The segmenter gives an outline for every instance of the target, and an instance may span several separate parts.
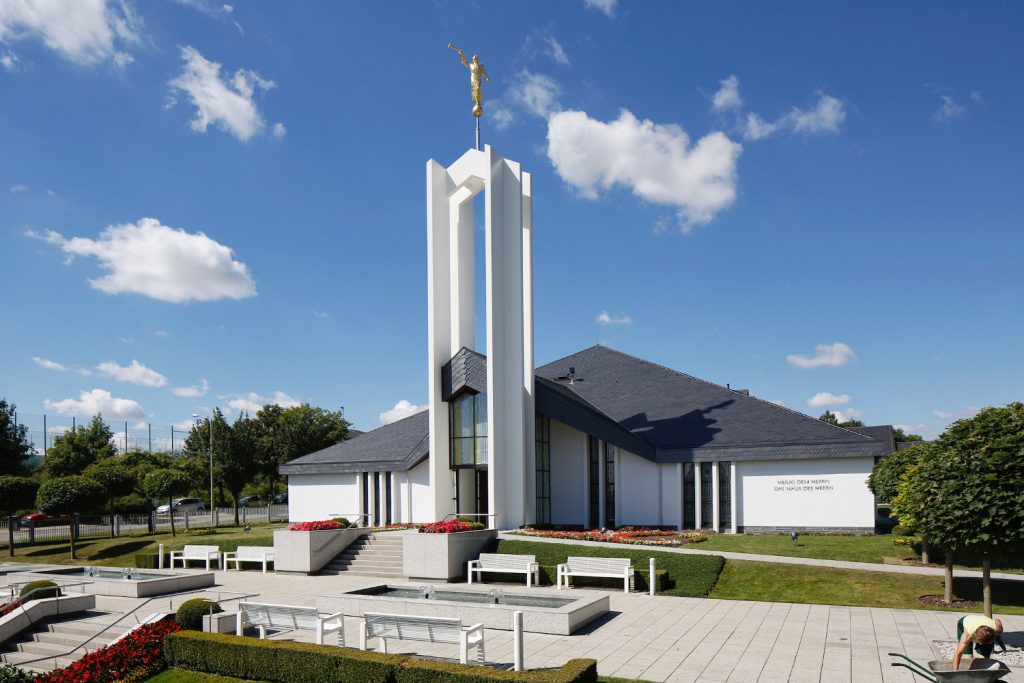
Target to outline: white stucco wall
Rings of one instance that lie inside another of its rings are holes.
[[[321,520],[330,518],[334,514],[347,514],[356,513],[360,510],[358,476],[355,472],[344,474],[324,474],[292,475],[288,476],[289,500],[289,521],[293,522]]]
[[[875,500],[865,483],[873,467],[873,457],[861,458],[848,458],[751,462],[737,462],[737,512],[740,527],[813,527],[836,528],[874,528]]]
[[[618,478],[616,482],[617,496],[616,525],[657,525],[659,517],[659,482],[658,473],[659,465],[641,457],[618,448],[617,455],[619,459]]]
[[[430,472],[428,459],[413,468],[408,472],[411,485],[411,502],[412,520],[404,519],[402,520],[417,523],[425,523],[438,520],[433,519],[433,499],[429,480]]]
[[[551,524],[583,524],[585,520],[584,479],[586,471],[586,437],[584,433],[552,419],[550,423],[551,475]]]

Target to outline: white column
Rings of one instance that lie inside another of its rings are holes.
[[[449,199],[449,234],[450,292],[451,356],[463,347],[475,349],[475,269],[474,192],[470,187],[464,186],[454,192]]]
[[[731,501],[731,511],[732,527],[731,532],[734,534],[738,533],[739,521],[738,517],[737,478],[737,464],[734,459],[731,463],[730,481],[731,487],[730,499]]]
[[[611,451],[614,462],[614,471],[615,485],[614,489],[615,505],[615,519],[605,521],[610,526],[621,525],[620,521],[623,517],[623,508],[622,504],[623,496],[623,492],[621,468],[621,459],[617,447],[612,446]]]
[[[582,460],[583,464],[581,477],[583,484],[583,494],[582,498],[583,502],[581,523],[584,529],[589,529],[590,505],[589,466],[589,460],[588,439],[585,434],[580,433],[580,438],[583,442],[582,449],[584,456]]]
[[[411,471],[406,471],[405,476],[405,485],[406,489],[405,502],[405,512],[403,516],[403,521],[409,523],[413,523],[417,520],[414,519],[413,512],[412,480]]]
[[[400,503],[401,495],[398,473],[394,471],[390,472],[391,492],[391,518],[393,523],[401,523],[401,507]]]
[[[703,525],[702,512],[701,481],[701,470],[700,463],[694,462],[694,496],[695,512],[694,523],[695,529],[701,529]]]
[[[717,461],[712,464],[712,505],[713,530],[717,532],[721,531],[720,519],[719,488],[719,464]]]
[[[533,305],[533,257],[532,192],[532,178],[530,173],[523,172],[521,176],[522,208],[522,301],[523,357],[522,361],[523,379],[523,408],[525,456],[524,461],[524,523],[536,523],[536,433],[534,354]]]

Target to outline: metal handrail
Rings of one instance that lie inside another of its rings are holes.
[[[341,517],[350,520],[354,518],[357,520],[365,520],[366,522],[365,526],[369,527],[369,513],[353,513],[349,514],[333,513],[328,513],[332,519],[334,518]],[[357,523],[353,523],[351,520],[348,528],[355,528],[361,526]]]
[[[112,623],[104,625],[80,644],[65,652],[19,662],[19,667],[45,660],[53,659],[55,668],[57,658],[66,657],[79,650],[84,648],[87,655],[89,651],[87,645],[96,638],[106,631],[117,626],[119,622],[129,616],[135,615],[138,611],[153,601],[162,599],[166,596],[154,596],[147,599],[142,603],[122,615]],[[225,601],[220,597],[224,592],[238,597],[227,598],[227,601],[238,600],[261,595],[261,593],[236,593],[232,591],[216,591],[218,603]],[[174,598],[180,596],[198,593],[215,593],[207,589],[194,589],[194,590],[175,593],[168,598],[168,608],[172,607]],[[136,624],[141,623],[136,615]]]

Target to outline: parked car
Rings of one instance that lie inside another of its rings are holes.
[[[249,496],[244,496],[238,499],[238,505],[244,507],[261,505],[263,500],[257,495],[247,495]]]
[[[206,508],[204,503],[201,499],[195,498],[178,498],[172,500],[173,509],[177,513],[190,513],[205,512]],[[164,504],[157,507],[156,512],[159,514],[167,514],[170,510],[169,504]]]
[[[49,523],[55,523],[58,519],[58,518],[39,512],[23,515],[20,519],[20,525],[44,526]]]
[[[274,504],[288,504],[288,493],[281,493],[274,496],[272,500]]]

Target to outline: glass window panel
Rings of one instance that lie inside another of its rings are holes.
[[[486,437],[479,437],[474,440],[475,441],[476,465],[484,465],[488,463],[487,441]]]
[[[474,396],[475,408],[476,415],[475,420],[476,436],[486,436],[488,432],[487,417],[487,393],[482,393]]]

